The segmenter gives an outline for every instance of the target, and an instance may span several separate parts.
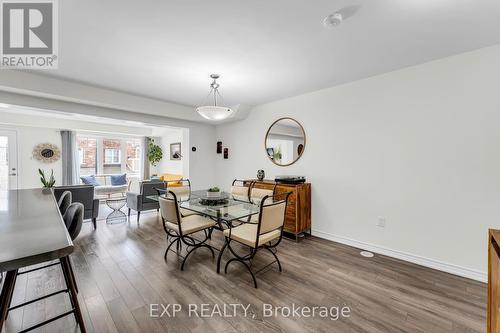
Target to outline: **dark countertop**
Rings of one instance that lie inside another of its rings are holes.
[[[12,270],[60,258],[69,255],[73,250],[73,244],[63,221],[54,197],[51,191],[39,189],[27,189],[23,190],[0,191],[0,271]]]

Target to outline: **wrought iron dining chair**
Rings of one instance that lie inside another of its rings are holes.
[[[233,199],[238,201],[249,202],[250,202],[250,189],[253,182],[254,181],[248,181],[235,179],[232,184],[230,193],[231,193]]]
[[[257,282],[255,274],[266,268],[275,262],[277,262],[280,273],[282,271],[282,267],[276,252],[276,248],[282,239],[285,214],[290,193],[281,193],[274,196],[266,196],[262,198],[257,222],[247,222],[235,227],[231,227],[223,231],[225,238],[225,243],[219,254],[217,262],[217,273],[220,273],[220,265],[222,256],[227,247],[234,258],[227,260],[224,270],[226,274],[228,267],[231,262],[239,262],[244,265],[252,276],[254,287],[257,288]],[[251,268],[252,261],[257,253],[260,249],[264,249],[270,252],[274,256],[275,260],[267,265],[257,272],[253,272]],[[231,244],[234,241],[249,248],[250,252],[244,256],[237,253]]]
[[[160,211],[164,229],[167,235],[167,242],[171,241],[165,252],[164,259],[167,260],[168,253],[173,244],[177,244],[177,253],[179,253],[183,244],[187,246],[188,251],[181,264],[181,270],[183,270],[186,261],[191,254],[197,249],[205,247],[211,251],[213,259],[215,255],[213,248],[206,244],[212,229],[217,223],[213,220],[197,214],[186,216],[182,216],[180,212],[178,199],[176,194],[172,191],[168,191],[166,195],[159,196]],[[200,231],[204,231],[205,238],[201,240],[196,239],[191,235]]]
[[[264,183],[258,181],[254,181],[250,184],[249,193],[249,199],[252,203],[260,205],[264,197],[269,196],[267,197],[272,197],[275,195],[276,191],[276,184],[272,185],[272,189],[259,187],[259,185],[264,184]],[[266,187],[270,185],[266,184]]]
[[[189,179],[179,179],[181,180],[166,181],[166,192],[171,191],[175,193],[179,202],[189,201],[191,197],[191,183]],[[182,216],[196,215],[196,213],[180,207],[180,212]]]
[[[262,200],[265,196],[274,197],[276,194],[276,184],[272,185],[272,189],[257,187],[263,182],[256,181],[252,181],[249,186],[248,192],[249,194],[249,202],[254,203],[252,204],[260,205]],[[254,223],[258,222],[259,215],[252,215],[244,220],[240,220],[240,222],[254,222]],[[266,187],[270,186],[266,183]]]

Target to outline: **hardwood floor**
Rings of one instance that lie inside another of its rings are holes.
[[[81,233],[75,242],[76,248],[72,260],[79,288],[79,298],[88,332],[356,332],[486,332],[486,285],[391,258],[377,255],[373,258],[360,257],[358,249],[316,238],[306,239],[298,243],[286,239],[277,249],[284,271],[279,273],[275,264],[258,275],[259,289],[254,289],[249,274],[238,264],[231,265],[228,274],[216,275],[215,264],[208,249],[200,249],[189,258],[184,272],[179,270],[179,262],[174,253],[170,253],[167,264],[163,258],[167,240],[155,212],[141,214],[140,224],[136,223],[134,215],[128,223],[108,225],[102,220],[98,221],[98,229],[93,231],[90,223],[85,223]],[[71,303],[65,293],[11,312],[6,323],[6,332],[14,332],[69,308]],[[54,291],[62,287],[63,279],[59,266],[20,276],[16,284],[13,304]],[[262,308],[264,302],[278,306],[347,306],[351,309],[350,317],[334,321],[326,318],[263,317]],[[233,303],[250,304],[250,314],[246,318],[240,310],[237,317],[189,318],[187,308],[188,303],[218,305]],[[150,318],[150,304],[179,304],[186,306],[174,317]],[[34,332],[76,332],[74,317],[68,316]],[[271,261],[272,257],[262,252],[258,255],[254,264],[256,269]],[[220,233],[214,233],[213,244],[219,248],[222,243]]]

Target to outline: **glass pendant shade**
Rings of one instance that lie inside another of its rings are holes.
[[[219,106],[201,106],[196,109],[199,114],[204,118],[210,120],[222,120],[227,118],[231,116],[234,112],[231,108]]]
[[[222,97],[218,91],[219,85],[216,81],[220,76],[216,74],[212,74],[210,77],[214,80],[213,81],[210,86],[210,91],[207,97],[210,102],[204,105],[196,107],[196,110],[202,117],[208,120],[216,121],[226,119],[234,114],[234,110],[229,107],[218,105],[218,101],[222,101]]]

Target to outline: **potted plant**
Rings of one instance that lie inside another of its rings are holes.
[[[209,189],[208,189],[207,193],[207,197],[219,197],[220,195],[220,189],[217,187],[213,187]]]
[[[159,145],[155,144],[155,143],[153,139],[149,139],[148,148],[148,159],[152,166],[157,166],[158,162],[162,159],[163,155],[162,149]]]
[[[40,169],[38,169],[38,171],[41,177],[40,178],[41,182],[43,186],[43,189],[50,189],[54,186],[56,182],[53,169],[51,169],[51,174],[49,178],[47,180],[47,178],[44,171]]]
[[[273,156],[275,161],[280,162],[282,158],[281,148],[279,146],[275,152],[274,151],[274,156]]]

